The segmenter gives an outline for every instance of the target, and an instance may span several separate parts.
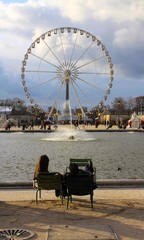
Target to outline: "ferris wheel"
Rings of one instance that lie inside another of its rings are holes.
[[[53,29],[44,33],[33,42],[27,50],[22,62],[21,75],[23,87],[27,97],[33,106],[44,111],[47,111],[48,107],[54,108],[61,113],[64,108],[66,112],[69,108],[73,109],[77,108],[81,109],[82,114],[91,109],[98,106],[103,107],[105,101],[110,93],[112,86],[114,75],[113,65],[108,51],[100,39],[88,32],[79,28],[67,27],[62,27]]]

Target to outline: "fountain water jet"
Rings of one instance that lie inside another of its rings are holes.
[[[56,130],[53,132],[49,133],[47,137],[40,140],[47,141],[70,141],[74,142],[79,141],[94,141],[97,139],[91,135],[92,134],[86,132],[83,130],[78,129],[74,129],[63,127],[64,128],[60,127],[62,128]]]

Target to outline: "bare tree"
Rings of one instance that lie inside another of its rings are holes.
[[[111,112],[113,114],[126,114],[127,110],[126,111],[127,107],[127,102],[123,99],[125,98],[119,97],[117,98],[115,98],[111,105],[112,105]]]

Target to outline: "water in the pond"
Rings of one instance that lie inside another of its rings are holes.
[[[0,176],[0,182],[27,182],[32,181],[35,165],[40,155],[44,154],[48,155],[50,162],[49,171],[57,171],[64,173],[67,166],[68,168],[70,158],[92,158],[97,172],[97,179],[144,179],[144,134],[137,132],[88,132],[71,130],[71,132],[67,131],[59,131],[48,133],[24,133],[20,132],[14,133],[0,133],[0,167],[1,171]]]

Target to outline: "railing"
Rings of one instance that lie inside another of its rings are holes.
[[[103,180],[99,179],[96,181],[98,188],[127,188],[125,187],[132,188],[144,188],[144,179],[101,179]],[[33,182],[18,182],[4,183],[0,182],[0,189],[32,189],[33,187]]]

